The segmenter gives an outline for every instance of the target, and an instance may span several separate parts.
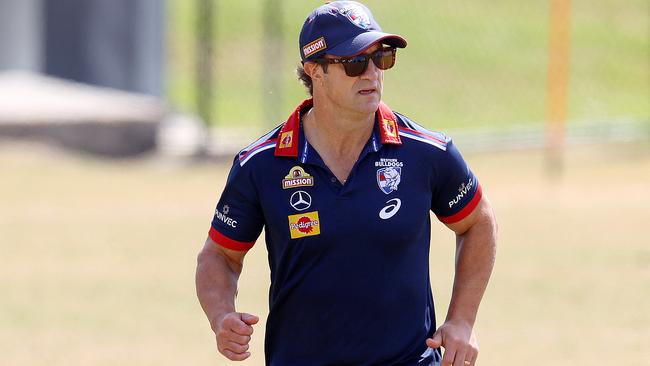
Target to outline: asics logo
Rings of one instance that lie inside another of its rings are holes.
[[[399,210],[401,206],[401,200],[397,198],[386,201],[387,205],[380,210],[379,215],[380,218],[385,220],[390,218],[394,216]],[[393,202],[395,203],[390,203]]]
[[[296,191],[291,195],[290,200],[290,205],[298,211],[302,211],[307,209],[311,206],[312,198],[307,192],[303,191]]]

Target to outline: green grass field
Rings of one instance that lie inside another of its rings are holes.
[[[213,337],[195,297],[193,279],[196,253],[204,242],[214,205],[224,183],[227,166],[219,163],[178,164],[154,158],[121,162],[96,160],[37,147],[2,144],[0,148],[0,344],[0,364],[13,366],[60,365],[230,365],[216,354]],[[477,326],[482,349],[479,365],[572,365],[614,364],[644,366],[650,358],[650,243],[644,230],[648,223],[650,164],[650,145],[597,146],[574,148],[568,154],[563,178],[550,181],[543,173],[543,155],[537,151],[467,155],[495,207],[500,223],[499,253],[493,278],[483,303]],[[240,284],[239,309],[266,317],[268,276],[265,245],[261,239],[248,255]],[[449,295],[454,247],[452,234],[436,224],[432,234],[431,275],[440,318],[444,314]],[[253,358],[239,365],[262,365],[263,324],[258,325],[252,344]]]
[[[403,35],[409,42],[409,47],[399,51],[397,66],[385,74],[385,101],[395,109],[434,129],[493,127],[543,123],[545,116],[548,28],[549,20],[548,1],[528,2],[509,0],[494,2],[473,2],[413,0],[406,3],[387,0],[368,0],[368,4],[385,30]],[[650,36],[650,4],[642,0],[604,0],[600,1],[574,0],[572,4],[571,65],[568,118],[573,123],[610,120],[623,118],[650,121]],[[261,74],[264,60],[262,0],[217,2],[214,69],[216,75],[215,124],[222,126],[254,126],[265,129],[282,121],[306,95],[293,73],[298,63],[298,33],[307,14],[324,1],[281,0],[284,32],[281,66],[275,71],[283,82],[282,90],[262,90]],[[195,1],[170,0],[168,4],[168,93],[174,105],[183,110],[194,110],[194,47]],[[278,116],[263,115],[263,100],[271,93],[282,93],[282,101]]]

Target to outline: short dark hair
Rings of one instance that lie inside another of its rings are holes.
[[[305,72],[304,67],[301,63],[296,69],[296,73],[298,77],[298,78],[307,89],[310,96],[313,96],[313,82],[311,77]],[[320,64],[321,67],[323,67],[323,71],[327,74],[327,64]]]
[[[311,77],[305,72],[304,67],[301,63],[296,69],[296,73],[298,77],[298,78],[307,89],[310,96],[313,96],[313,82]]]

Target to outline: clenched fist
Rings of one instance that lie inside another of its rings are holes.
[[[437,348],[442,346],[445,350],[442,361],[442,366],[474,366],[478,355],[478,342],[471,326],[465,323],[456,321],[448,320],[436,331],[432,338],[426,340],[426,345],[431,348]]]
[[[253,329],[252,325],[257,324],[259,320],[257,316],[245,313],[232,312],[227,314],[219,321],[217,326],[214,330],[216,337],[217,346],[220,353],[229,359],[235,361],[239,361],[247,359],[250,355],[248,351]]]

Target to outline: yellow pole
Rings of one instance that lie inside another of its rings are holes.
[[[571,7],[570,0],[550,0],[549,54],[547,77],[546,115],[547,129],[547,168],[552,175],[561,174],[563,165],[563,157],[565,145],[565,137],[568,97],[569,68],[570,38],[570,15]]]

